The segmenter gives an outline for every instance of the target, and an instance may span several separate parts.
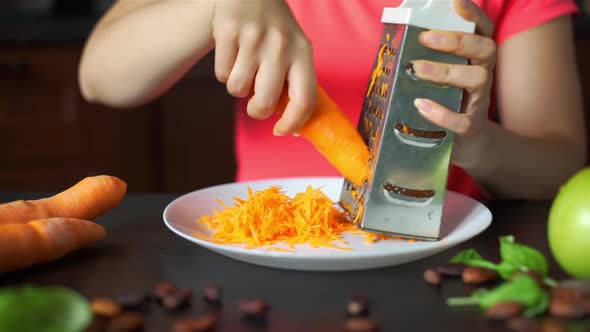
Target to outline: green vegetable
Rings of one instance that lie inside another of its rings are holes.
[[[504,236],[500,238],[500,252],[502,260],[499,264],[486,260],[474,249],[469,249],[461,252],[450,260],[454,263],[461,263],[472,266],[477,266],[493,270],[499,273],[505,279],[509,277],[515,272],[533,270],[538,272],[545,276],[548,274],[548,264],[546,259],[540,252],[533,248],[522,244],[516,243],[513,236]]]
[[[498,273],[505,278],[509,277],[513,273],[520,270],[533,270],[538,272],[545,276],[548,274],[548,264],[546,259],[540,252],[533,248],[522,244],[516,243],[513,236],[504,236],[500,238],[500,252],[502,259],[502,261],[498,267]]]
[[[451,259],[451,262],[456,263],[461,263],[466,262],[472,260],[483,260],[483,257],[474,249],[468,249],[461,252]]]
[[[461,252],[452,258],[450,262],[455,263],[462,263],[471,266],[477,266],[494,270],[498,269],[495,263],[485,260],[475,249],[468,249]]]
[[[450,306],[467,305],[479,305],[481,308],[486,309],[496,304],[509,301],[519,303],[525,307],[524,315],[529,316],[533,316],[545,312],[549,304],[549,293],[544,289],[538,285],[534,279],[527,275],[519,275],[510,281],[504,283],[492,290],[484,289],[479,289],[472,293],[470,297],[449,298],[447,302]]]
[[[550,250],[557,263],[566,273],[575,278],[590,280],[590,167],[586,167],[569,178],[560,189],[552,203],[548,218],[547,233]]]
[[[541,299],[534,304],[530,306],[525,310],[524,315],[530,317],[531,317],[542,314],[547,310],[550,304],[551,298],[549,292],[545,291],[544,294]]]
[[[79,294],[67,288],[57,286],[51,287],[24,286],[16,288],[8,288],[0,289],[0,331],[37,332],[81,332],[90,323],[92,316],[90,306],[86,299]]]

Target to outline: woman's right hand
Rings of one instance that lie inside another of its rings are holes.
[[[247,112],[250,117],[257,119],[265,119],[272,115],[286,83],[290,101],[281,117],[275,125],[273,134],[280,135],[294,133],[305,124],[315,106],[317,81],[314,67],[312,46],[297,23],[285,0],[216,0],[213,21],[213,35],[215,42],[215,73],[218,80],[226,84],[228,92],[235,97],[251,97],[247,106]]]

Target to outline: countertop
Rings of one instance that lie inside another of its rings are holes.
[[[370,316],[379,323],[383,331],[506,331],[502,324],[488,322],[478,307],[448,307],[445,301],[448,297],[466,295],[467,288],[458,280],[446,280],[439,289],[424,282],[422,275],[425,269],[445,262],[462,249],[475,248],[486,258],[498,260],[498,236],[513,234],[517,241],[537,248],[549,259],[552,277],[560,279],[565,276],[551,257],[547,242],[546,225],[550,202],[530,202],[510,201],[490,205],[493,215],[493,223],[486,231],[465,243],[423,260],[387,268],[353,272],[298,272],[251,265],[227,258],[200,247],[173,234],[163,223],[162,214],[165,207],[178,196],[170,194],[128,193],[121,205],[96,221],[106,227],[108,235],[106,240],[67,256],[59,261],[0,276],[0,287],[24,284],[53,285],[57,284],[71,287],[88,297],[103,296],[115,296],[131,292],[148,292],[157,282],[166,281],[194,290],[193,305],[183,311],[172,314],[157,308],[147,315],[146,331],[170,331],[175,318],[195,316],[208,310],[201,299],[202,289],[212,283],[222,286],[223,298],[222,316],[216,331],[301,331],[316,332],[343,331],[346,303],[351,296],[358,293],[366,294],[370,302]],[[238,301],[244,298],[260,298],[272,305],[267,325],[254,324],[241,320],[237,310]],[[40,193],[0,193],[0,202],[43,197]],[[571,325],[580,328],[590,324],[589,319]]]

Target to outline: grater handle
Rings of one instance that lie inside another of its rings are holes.
[[[384,8],[381,21],[384,23],[395,24],[400,24],[419,27],[430,30],[436,30],[459,31],[471,33],[475,32],[475,23],[466,20],[458,15],[454,7],[454,0],[404,0],[399,7],[392,8],[388,7]]]

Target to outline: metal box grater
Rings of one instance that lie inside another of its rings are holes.
[[[453,138],[454,134],[429,122],[414,107],[415,98],[429,98],[455,111],[460,111],[463,89],[422,81],[413,76],[410,61],[422,59],[455,64],[467,64],[466,59],[424,47],[418,40],[419,34],[427,29],[451,30],[473,32],[475,28],[473,23],[465,21],[455,13],[452,0],[410,1],[406,0],[398,8],[385,8],[382,17],[384,32],[369,83],[358,126],[360,132],[370,150],[369,173],[363,186],[355,186],[352,182],[345,180],[339,202],[350,216],[356,220],[361,228],[367,231],[423,240],[439,241]]]

